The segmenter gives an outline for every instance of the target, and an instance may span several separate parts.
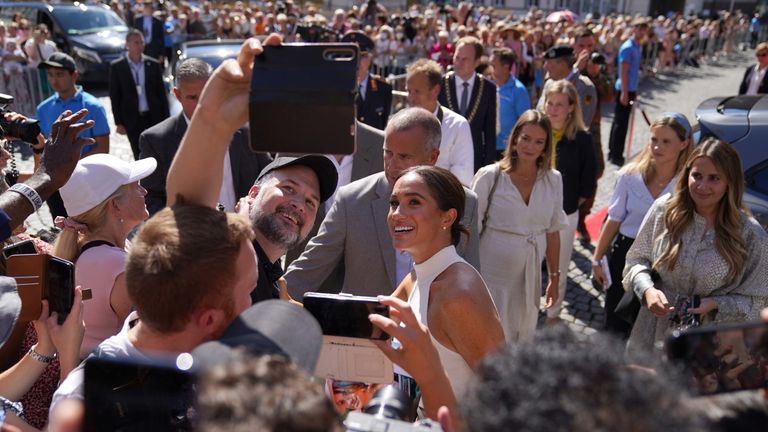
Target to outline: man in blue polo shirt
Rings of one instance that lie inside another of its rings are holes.
[[[499,128],[496,141],[496,160],[500,160],[506,147],[510,134],[520,115],[530,108],[530,98],[527,89],[515,76],[511,75],[511,69],[516,63],[515,54],[511,49],[504,47],[494,49],[490,61],[493,68],[493,76],[497,87],[498,97],[498,118]]]
[[[96,97],[82,90],[81,86],[76,85],[78,74],[74,60],[67,54],[58,52],[53,54],[46,60],[40,63],[38,67],[46,70],[48,81],[51,87],[56,93],[38,105],[36,114],[42,132],[46,138],[50,137],[51,127],[60,114],[65,111],[77,112],[84,108],[88,110],[88,114],[82,121],[94,120],[93,128],[83,131],[82,136],[86,138],[93,138],[95,143],[84,147],[81,153],[81,157],[91,154],[100,153],[109,153],[109,137],[110,131],[105,109]],[[52,216],[68,216],[57,192],[48,201]]]
[[[642,55],[640,42],[645,38],[649,28],[648,22],[643,19],[639,19],[634,22],[634,34],[621,47],[618,54],[619,66],[619,75],[615,87],[619,95],[615,105],[615,113],[610,135],[608,159],[614,164],[620,166],[624,164],[624,150],[627,131],[632,108],[631,102],[636,99]]]

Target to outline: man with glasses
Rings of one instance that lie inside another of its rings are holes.
[[[739,95],[754,95],[768,93],[768,78],[766,74],[768,67],[768,42],[764,42],[757,45],[756,50],[757,64],[749,66],[745,73],[739,88]]]
[[[358,93],[356,98],[357,114],[357,119],[361,122],[380,130],[384,130],[389,117],[392,101],[392,87],[382,77],[371,75],[369,72],[374,44],[372,40],[361,31],[351,31],[342,37],[341,42],[358,44],[360,51],[360,58],[357,75],[358,85]]]

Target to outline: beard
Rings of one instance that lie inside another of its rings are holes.
[[[266,214],[255,206],[251,214],[251,221],[253,229],[258,231],[269,241],[287,251],[299,245],[303,239],[301,235],[301,229],[304,225],[304,218],[300,213],[294,210],[289,206],[278,206],[272,214]],[[284,221],[284,214],[289,215],[298,221],[298,225],[294,227],[289,227]]]

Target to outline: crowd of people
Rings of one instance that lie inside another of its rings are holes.
[[[655,19],[617,17],[551,22],[537,9],[516,20],[495,16],[493,9],[461,2],[456,8],[412,7],[403,15],[391,15],[374,0],[326,19],[312,6],[278,2],[252,8],[241,2],[198,10],[186,4],[155,12],[153,4],[110,4],[134,28],[125,36],[126,56],[111,64],[110,99],[117,132],[129,137],[135,161],[127,162],[109,154],[109,129],[104,108],[77,84],[77,65],[69,55],[52,51],[36,65],[55,93],[36,108],[42,132],[31,144],[37,160],[33,174],[10,185],[0,179],[0,236],[8,245],[27,239],[22,221],[48,201],[58,229],[56,239],[34,239],[34,249],[74,263],[73,306],[65,320],[52,310],[52,297],[30,300],[21,282],[0,276],[0,378],[1,420],[22,430],[107,430],[128,424],[151,431],[157,419],[134,410],[131,382],[102,389],[94,378],[101,363],[196,365],[200,375],[196,409],[155,407],[179,425],[206,430],[341,431],[343,414],[312,376],[321,351],[323,331],[300,303],[308,291],[375,296],[390,315],[370,314],[368,321],[395,339],[373,342],[394,365],[394,383],[419,401],[419,417],[434,419],[446,430],[677,430],[730,429],[733,419],[763,425],[768,413],[764,400],[732,407],[727,401],[694,399],[674,366],[661,361],[666,334],[686,327],[757,320],[768,303],[768,235],[743,206],[744,179],[739,156],[729,143],[712,138],[694,144],[691,123],[682,113],[664,112],[651,122],[649,139],[638,156],[624,164],[626,123],[644,66],[662,73],[669,65],[707,61],[736,49],[750,23],[743,14],[723,14],[715,21],[677,15]],[[253,64],[265,45],[324,37],[358,44],[356,151],[353,155],[255,153],[249,149],[248,107]],[[559,324],[574,239],[590,209],[606,161],[621,167],[593,258],[593,278],[606,289],[606,332],[582,339]],[[186,39],[214,35],[246,39],[238,56],[215,69],[197,57],[180,61],[173,90],[183,111],[171,117],[160,81],[166,48]],[[602,153],[599,105],[617,100],[607,160]],[[404,74],[405,108],[392,101],[392,83],[375,74]],[[93,415],[96,399],[116,402],[109,414]],[[760,86],[762,66],[744,76],[751,91]],[[764,360],[752,360],[750,373],[768,373]],[[5,113],[6,122],[23,120],[21,113]],[[768,48],[755,43],[759,60]],[[742,410],[763,415],[744,420]],[[30,303],[42,311],[30,318]]]

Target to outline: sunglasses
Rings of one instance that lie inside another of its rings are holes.
[[[756,56],[759,57],[763,57],[768,56],[768,52],[763,52],[761,53],[757,53]]]

